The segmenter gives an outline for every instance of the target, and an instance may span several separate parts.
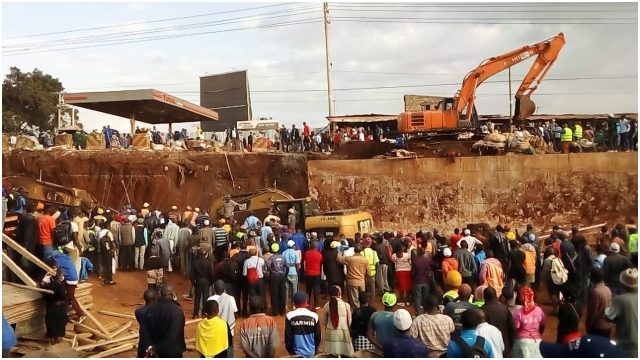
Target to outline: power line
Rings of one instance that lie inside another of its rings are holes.
[[[353,17],[332,17],[331,21],[338,22],[365,23],[383,23],[406,24],[473,24],[506,25],[544,24],[551,25],[555,24],[558,25],[626,25],[637,24],[637,22],[626,22],[620,21],[628,19],[622,19],[615,21],[601,21],[597,22],[593,21],[574,21],[559,19],[557,21],[543,20],[509,19],[488,20],[476,18],[477,19],[439,19],[427,20],[419,19],[408,21],[404,21],[408,18],[401,18],[397,19],[389,18],[375,18]]]
[[[261,9],[287,5],[292,3],[283,3],[281,4],[275,4],[263,6],[225,11],[212,13],[194,15],[179,17],[161,19],[138,22],[105,26],[86,28],[77,29],[62,31],[43,33],[8,37],[4,39],[24,38],[40,36],[46,36],[66,33],[81,32],[93,30],[97,30],[111,28],[145,24],[186,19],[231,13]]]
[[[65,51],[72,50],[90,48],[137,43],[158,40],[162,40],[186,37],[212,34],[238,31],[254,29],[263,29],[287,26],[318,23],[323,21],[319,18],[310,18],[287,22],[280,23],[246,27],[213,31],[201,32],[196,33],[178,34],[170,36],[161,36],[141,38],[132,40],[128,40],[110,43],[81,46],[58,49],[48,49],[37,51],[29,51],[4,53],[3,56],[9,56],[41,53]]]
[[[46,41],[8,45],[2,48],[8,49],[27,46],[27,48],[10,50],[13,51],[21,51],[32,50],[45,47],[55,47],[64,45],[82,43],[86,42],[95,43],[123,40],[134,35],[139,35],[177,30],[185,30],[195,28],[210,27],[233,24],[242,23],[248,20],[264,20],[288,16],[294,16],[312,13],[315,11],[301,11],[313,8],[308,6],[295,8],[239,17],[191,24],[186,24],[167,27],[125,32],[95,35],[71,38],[50,40]]]
[[[359,3],[330,3],[331,7],[338,6],[355,6],[378,7],[414,7],[419,8],[423,7],[444,8],[467,8],[471,7],[476,8],[527,8],[531,7],[533,8],[540,7],[544,8],[559,7],[576,7],[578,9],[591,6],[614,6],[635,5],[635,3],[620,3],[612,5],[608,4],[604,5],[600,3],[518,3],[489,4],[485,3],[451,3],[447,4],[427,3],[381,3],[377,2],[371,3],[357,2]]]

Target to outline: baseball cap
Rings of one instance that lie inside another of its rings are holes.
[[[271,244],[271,251],[274,252],[274,253],[279,251],[279,247],[278,243],[275,243]]]
[[[543,358],[548,358],[624,358],[628,356],[623,349],[614,342],[604,337],[587,335],[571,341],[566,344],[560,344],[545,342],[540,342],[540,352]]]
[[[452,256],[452,252],[450,248],[449,249],[448,247],[443,250],[443,254],[445,257],[449,257]]]
[[[396,294],[392,293],[385,292],[382,297],[382,301],[383,305],[391,307],[395,305],[397,301],[397,297]]]
[[[206,219],[205,219],[203,223],[205,226],[209,226],[210,224],[210,220]]]
[[[306,294],[303,292],[297,291],[293,296],[293,301],[296,306],[302,306],[306,305],[308,299]]]
[[[412,323],[412,319],[410,313],[405,309],[398,309],[394,314],[393,321],[394,325],[398,330],[403,331],[404,331],[410,328]]]
[[[465,236],[469,236],[471,233],[469,229],[465,229],[464,232],[464,234]]]
[[[288,248],[289,247],[293,247],[295,246],[295,242],[293,240],[289,240],[287,243]]]
[[[620,251],[620,247],[619,244],[615,243],[611,243],[610,246],[610,251],[617,253]]]

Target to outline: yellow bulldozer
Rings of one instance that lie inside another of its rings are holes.
[[[341,234],[349,238],[353,238],[356,232],[369,233],[374,230],[373,218],[369,212],[356,209],[339,210],[326,212],[321,212],[315,199],[311,197],[295,198],[291,195],[278,189],[266,188],[252,192],[231,194],[231,199],[239,204],[234,213],[235,220],[242,224],[251,212],[260,219],[264,219],[271,213],[279,217],[281,224],[288,225],[288,215],[290,208],[295,211],[297,223],[295,229],[300,229],[304,232],[316,232],[319,237],[338,239]],[[209,215],[223,217],[223,196],[213,201],[210,207]]]

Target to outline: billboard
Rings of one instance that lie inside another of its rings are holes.
[[[223,131],[227,128],[231,129],[237,126],[237,121],[250,121],[252,117],[248,78],[246,70],[204,76],[200,78],[200,106],[210,109],[218,113],[218,121],[213,122],[201,122],[201,129],[206,132],[219,131]]]

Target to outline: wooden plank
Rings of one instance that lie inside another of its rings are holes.
[[[122,337],[109,340],[101,341],[95,343],[76,347],[76,349],[74,350],[80,351],[85,350],[89,350],[99,346],[107,345],[119,342],[123,342],[129,340],[137,339],[138,338],[138,334],[131,334],[133,335],[129,335]]]
[[[3,284],[14,286],[19,288],[24,289],[31,290],[43,293],[53,294],[54,292],[50,290],[36,287],[32,287],[7,281],[2,281]]]
[[[88,332],[91,333],[97,337],[104,339],[109,340],[109,337],[101,332],[84,324],[81,324],[74,320],[71,320],[71,323],[83,330]]]
[[[2,252],[2,264],[5,265],[12,271],[28,286],[37,287],[37,283],[31,278],[16,264],[11,259],[6,253]]]
[[[2,237],[2,241],[6,243],[11,248],[19,253],[39,267],[47,272],[51,274],[56,274],[51,267],[50,267],[37,257],[15,241],[5,234],[3,232]]]
[[[80,307],[83,312],[98,328],[104,334],[108,337],[111,337],[111,333],[105,328],[103,324],[98,321],[93,315],[89,313],[83,304],[78,302],[79,307]]]
[[[112,349],[111,349],[89,356],[89,358],[103,358],[111,356],[128,350],[133,349],[134,345],[132,344],[125,344]]]
[[[188,325],[200,322],[203,319],[198,318],[196,319],[192,319],[185,322],[185,326]]]
[[[134,315],[121,313],[104,310],[101,310],[97,312],[104,315],[106,315],[121,318],[131,319],[132,320],[136,320],[135,316]]]
[[[595,225],[580,228],[577,230],[582,231],[590,230],[598,228],[598,229],[605,225],[606,225],[606,223],[603,223]],[[543,240],[550,237],[550,235],[543,235],[537,238],[540,240]]]
[[[130,321],[121,327],[117,329],[112,332],[111,337],[115,337],[119,335],[131,327],[133,323],[134,322]]]

